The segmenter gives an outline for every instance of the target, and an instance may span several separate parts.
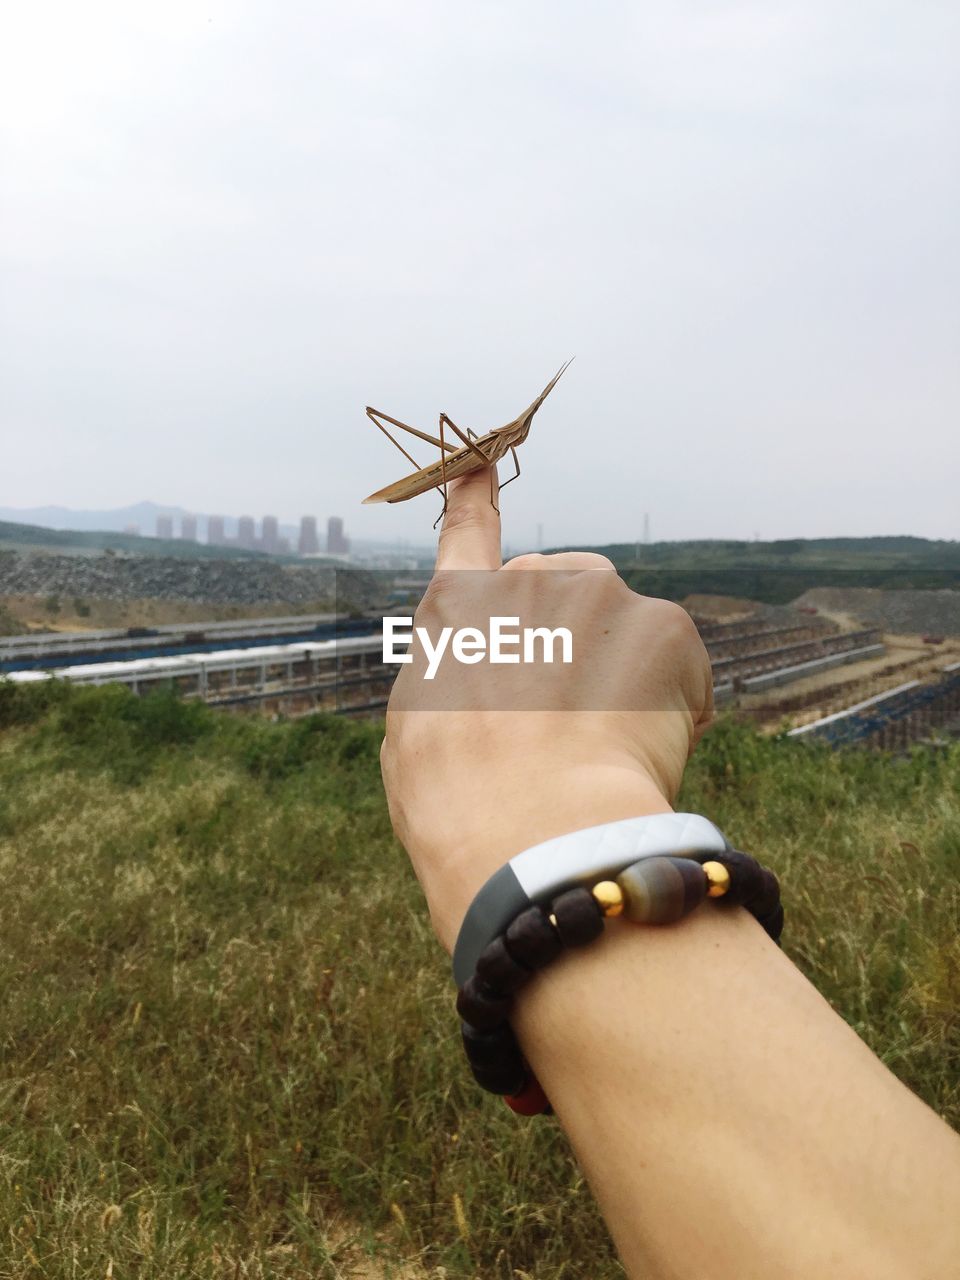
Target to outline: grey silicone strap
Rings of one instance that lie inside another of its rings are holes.
[[[665,813],[629,819],[572,832],[535,846],[516,856],[489,879],[477,894],[463,921],[454,950],[453,962],[454,978],[460,988],[472,974],[482,950],[527,906],[558,894],[563,889],[615,875],[641,858],[663,855],[680,856],[707,853],[719,854],[731,847],[717,827],[701,815]]]

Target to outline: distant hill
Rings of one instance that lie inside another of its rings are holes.
[[[764,542],[717,540],[566,547],[561,550],[593,551],[608,556],[631,587],[646,594],[681,600],[694,593],[725,595],[778,604],[789,603],[813,587],[872,587],[890,589],[936,589],[960,587],[960,541],[932,541],[906,535],[864,538],[795,539]]]
[[[34,549],[79,553],[113,552],[149,556],[174,557],[188,559],[226,559],[249,558],[260,560],[272,558],[263,553],[228,547],[213,546],[176,539],[169,540],[102,530],[94,531],[61,530],[0,520],[0,550],[24,551]]]
[[[737,566],[756,565],[766,567],[821,565],[836,568],[861,568],[869,564],[885,566],[923,567],[947,570],[960,568],[960,541],[932,540],[910,536],[879,536],[860,538],[850,537],[764,541],[698,540],[646,544],[636,543],[564,547],[557,550],[595,551],[605,555],[618,566]]]
[[[199,537],[206,538],[208,513],[192,512],[182,506],[165,504],[145,500],[121,508],[105,509],[76,509],[55,505],[30,508],[0,507],[0,520],[23,525],[38,526],[46,529],[101,533],[106,532],[122,533],[131,526],[137,526],[141,537],[151,538],[156,529],[158,517],[167,516],[174,520],[174,529],[179,529],[182,516],[193,515],[197,518]],[[409,544],[396,539],[351,539],[354,551],[367,553],[404,552],[418,556],[429,556],[433,549],[431,544]],[[280,535],[289,539],[292,548],[296,548],[300,525],[281,522],[278,527]],[[223,514],[226,537],[237,537],[237,516]],[[323,547],[325,520],[318,517],[320,541]],[[175,539],[177,548],[182,549],[184,544]],[[256,515],[258,522],[263,515]]]
[[[74,510],[63,506],[53,505],[23,509],[0,506],[0,520],[43,527],[51,529],[87,532],[122,532],[132,525],[137,525],[143,536],[149,536],[155,531],[157,518],[161,516],[170,516],[176,519],[190,513],[183,507],[159,504],[146,500],[122,508],[99,510]]]
[[[179,529],[182,518],[189,515],[197,519],[199,536],[206,538],[208,513],[195,512],[178,505],[160,504],[147,499],[121,508],[103,509],[74,509],[57,505],[29,508],[0,507],[0,520],[43,527],[48,529],[87,532],[123,532],[136,525],[139,536],[152,537],[155,533],[159,517],[171,517],[175,531]],[[235,537],[237,532],[237,516],[223,515],[224,529],[228,537]],[[281,535],[296,539],[298,528],[282,524],[279,528]]]

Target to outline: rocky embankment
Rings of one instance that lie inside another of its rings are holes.
[[[280,606],[333,605],[336,599],[355,608],[375,604],[377,589],[375,576],[354,570],[337,570],[329,565],[287,565],[261,559],[239,560],[208,560],[110,555],[77,556],[13,552],[0,554],[0,597],[76,598],[109,601],[149,600],[203,604],[260,606],[267,603]]]
[[[878,625],[885,632],[904,635],[932,635],[953,636],[960,635],[960,591],[949,589],[932,590],[856,588],[814,588],[806,592],[794,602],[794,607],[813,607],[828,616],[832,614],[848,615],[867,625]]]

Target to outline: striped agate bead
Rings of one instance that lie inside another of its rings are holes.
[[[624,916],[637,923],[666,924],[676,922],[691,911],[705,899],[708,886],[707,878],[699,862],[692,859],[667,856],[657,856],[639,860],[620,873],[615,880],[624,894]]]

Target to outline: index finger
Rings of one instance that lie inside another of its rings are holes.
[[[450,483],[446,509],[440,534],[436,562],[436,570],[484,569],[493,570],[501,567],[501,520],[493,502],[497,482],[496,467],[472,472]]]

